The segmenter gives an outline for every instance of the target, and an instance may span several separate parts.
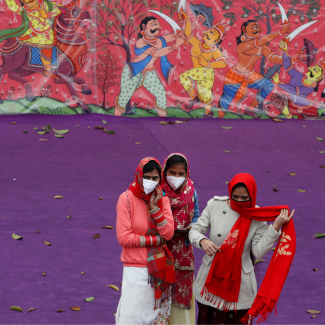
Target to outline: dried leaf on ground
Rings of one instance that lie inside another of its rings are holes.
[[[95,126],[95,129],[99,129],[103,130],[105,128],[102,126]]]
[[[169,122],[162,121],[158,123],[161,125],[167,125],[168,123]]]
[[[99,238],[102,236],[99,234],[94,235],[92,238],[96,238],[94,239]]]
[[[140,144],[142,143],[140,142],[135,142],[135,144],[139,145]]]
[[[71,218],[70,214],[68,217],[67,215],[67,219],[70,219]]]
[[[40,132],[36,132],[41,135],[42,135],[48,132],[44,131],[38,131]]]
[[[325,151],[319,151],[319,153],[323,154],[324,152],[325,154]]]
[[[102,119],[102,123],[107,125],[109,123],[107,121],[103,120]]]
[[[170,121],[166,124],[174,125],[175,123],[171,121]]]
[[[39,141],[48,141],[48,139],[39,139]]]
[[[44,244],[48,246],[51,246],[51,243],[45,240],[44,239]]]
[[[75,311],[80,311],[81,309],[80,308],[75,306],[75,307],[68,308]]]
[[[322,311],[312,310],[307,310],[308,313],[313,314],[320,314],[321,312]]]
[[[298,192],[305,193],[308,191],[304,190],[298,189]]]
[[[312,238],[324,238],[325,237],[325,233],[316,233],[314,237]]]
[[[320,165],[321,168],[325,168],[325,165]]]
[[[228,181],[225,182],[228,186],[229,182]]]
[[[313,271],[318,271],[318,269],[316,268],[314,268]]]
[[[67,134],[69,130],[70,129],[63,130],[59,130],[53,129],[53,131],[57,134],[62,135],[63,134]]]
[[[23,132],[22,130],[22,133],[26,133],[29,134],[29,132],[24,130]]]
[[[118,292],[119,292],[119,288],[117,286],[113,285],[105,285],[117,291]]]
[[[32,310],[36,310],[36,308],[30,308],[29,307],[28,312],[34,311]]]
[[[307,126],[303,125],[301,126],[304,128]]]
[[[81,272],[81,275],[85,274],[85,272]]]
[[[75,126],[79,127],[79,125],[77,123]]]
[[[60,138],[64,138],[64,136],[59,134],[55,134],[55,137]]]
[[[17,122],[10,122],[10,124],[17,124]]]
[[[276,192],[279,192],[277,191],[279,190],[274,187],[272,190]]]
[[[269,250],[274,251],[275,251],[275,248],[272,248]]]
[[[104,129],[103,131],[108,134],[115,134],[115,131],[112,131]],[[106,131],[105,132],[105,130],[106,130]]]
[[[116,316],[116,313],[113,313],[114,317]]]
[[[37,231],[35,232],[39,234],[39,230],[35,230]]]
[[[22,239],[22,236],[17,235],[13,233],[12,236],[12,238],[18,240]]]
[[[276,122],[283,122],[283,120],[278,118],[273,118],[273,121]]]
[[[234,127],[225,127],[221,126],[222,129],[232,129]]]
[[[36,127],[34,127],[34,130],[38,130],[38,128]]]
[[[100,199],[101,200],[103,201],[103,198],[101,196]]]
[[[183,124],[187,122],[187,119],[186,121],[182,121],[176,120],[175,123],[178,124]]]
[[[316,138],[317,140],[321,141],[325,140],[323,138],[317,137]]]
[[[254,265],[258,265],[257,264],[265,261],[267,260],[261,259],[256,259],[254,263]]]
[[[90,129],[90,126],[88,126],[87,129]]]
[[[225,153],[230,153],[230,151],[224,150]]]
[[[53,198],[56,199],[63,199],[63,196],[59,195],[57,195]]]
[[[94,297],[90,297],[85,299],[84,300],[84,301],[89,302],[93,301],[95,298]]]
[[[111,226],[105,226],[103,227],[101,228],[103,229],[115,229]]]
[[[44,270],[42,273],[43,276],[46,276],[46,272]]]
[[[59,309],[57,312],[57,313],[64,312],[64,309]]]
[[[296,173],[291,172],[289,175],[292,176],[296,176]]]
[[[310,317],[312,318],[316,318],[316,315],[312,316]]]
[[[24,312],[22,308],[18,306],[14,306],[10,307],[10,310],[19,311],[20,312]]]

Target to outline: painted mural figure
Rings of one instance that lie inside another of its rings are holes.
[[[271,51],[267,44],[271,41],[282,35],[289,33],[290,29],[290,23],[283,25],[280,31],[258,38],[263,31],[260,25],[256,20],[249,20],[241,26],[241,35],[237,37],[237,53],[239,60],[236,66],[229,70],[225,79],[223,93],[218,106],[227,111],[234,97],[238,107],[245,98],[247,93],[247,88],[258,90],[257,95],[244,113],[254,118],[258,118],[256,113],[259,103],[263,103],[264,99],[268,96],[273,89],[273,85],[271,81],[254,71],[254,66],[263,55],[268,61],[277,64],[283,64],[283,57],[278,55]],[[238,114],[243,114],[242,110],[239,110]]]
[[[126,63],[121,76],[121,89],[119,94],[115,100],[115,115],[120,115],[124,113],[127,104],[136,90],[142,86],[155,96],[155,108],[160,116],[167,116],[167,99],[165,89],[155,69],[155,62],[159,57],[161,60],[161,71],[166,81],[170,84],[170,77],[172,72],[175,67],[168,60],[167,55],[176,50],[185,42],[185,36],[182,32],[176,36],[172,33],[164,36],[157,36],[162,28],[159,22],[155,17],[147,17],[141,21],[138,39],[135,45],[135,54],[138,56]],[[176,42],[171,46],[167,46],[167,43]]]
[[[203,39],[201,41],[192,34],[192,25],[188,15],[184,12],[178,14],[179,20],[182,20],[186,22],[185,29],[185,34],[188,39],[188,42],[192,45],[191,52],[191,58],[193,65],[193,69],[186,71],[180,75],[180,80],[185,90],[190,97],[190,104],[185,106],[185,110],[192,110],[194,105],[199,102],[202,102],[205,106],[205,114],[209,116],[213,116],[211,109],[213,98],[212,88],[214,84],[215,74],[214,69],[223,68],[227,66],[226,59],[219,48],[219,47],[224,38],[225,38],[228,27],[224,22],[219,22],[210,29],[204,33]],[[198,15],[196,19],[195,26],[198,27],[207,20],[204,15]],[[197,94],[195,90],[195,81],[197,85]]]
[[[273,97],[274,101],[280,99],[282,102],[281,109],[283,109],[282,113],[286,115],[289,118],[295,115],[299,118],[313,118],[311,119],[319,118],[318,109],[307,98],[308,95],[318,91],[318,84],[324,79],[325,71],[325,61],[320,61],[318,65],[315,65],[308,68],[308,71],[305,75],[294,68],[294,63],[297,62],[297,55],[293,58],[290,57],[287,44],[283,41],[280,41],[280,47],[283,52],[283,66],[285,70],[291,77],[289,83],[285,83],[280,80],[278,72],[273,78],[274,82],[279,85],[279,87],[288,93],[289,97],[285,97],[274,94]],[[323,112],[320,118],[325,118],[325,114]]]
[[[56,44],[56,38],[54,34],[51,19],[59,15],[61,12],[58,7],[63,5],[61,5],[51,1],[44,0],[22,0],[23,6],[19,5],[13,0],[5,0],[10,10],[17,14],[22,16],[22,25],[17,30],[16,36],[18,37],[20,44],[30,46],[37,49],[38,48],[40,52],[40,59],[44,66],[43,74],[48,77],[59,78],[52,73],[52,54],[53,48]],[[6,35],[6,30],[1,32],[1,36]],[[30,24],[25,24],[26,20],[28,20]]]

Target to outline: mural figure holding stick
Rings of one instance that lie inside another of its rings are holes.
[[[257,94],[248,108],[243,112],[237,112],[241,114],[244,113],[254,118],[260,118],[255,114],[259,103],[263,103],[264,99],[268,96],[273,89],[273,85],[271,81],[254,71],[254,66],[260,59],[262,55],[270,62],[277,64],[283,64],[283,58],[271,51],[267,44],[271,41],[280,36],[289,33],[290,29],[290,23],[284,24],[279,31],[259,38],[263,30],[260,25],[256,20],[248,20],[241,26],[241,35],[237,37],[237,53],[239,60],[236,66],[229,70],[226,76],[224,84],[224,90],[219,102],[219,107],[227,111],[234,97],[238,107],[247,95],[247,88],[256,89],[258,90]]]
[[[180,80],[185,90],[190,97],[190,101],[189,105],[185,105],[185,110],[189,111],[192,110],[195,104],[201,102],[205,105],[205,115],[203,116],[210,117],[214,116],[211,110],[213,99],[212,87],[214,85],[215,73],[214,69],[223,68],[227,65],[226,60],[219,47],[226,35],[228,28],[227,24],[222,21],[212,26],[213,17],[210,8],[208,8],[202,4],[200,5],[190,5],[191,8],[197,16],[194,26],[197,28],[203,24],[211,29],[205,32],[202,41],[201,41],[192,34],[192,25],[188,15],[183,11],[179,11],[178,15],[178,19],[185,22],[185,34],[192,47],[191,50],[191,59],[193,64],[193,68],[185,72],[180,75]],[[219,117],[223,117],[224,113],[219,110]],[[197,93],[195,89],[195,81],[197,86]]]
[[[140,22],[140,32],[135,47],[135,54],[138,56],[131,61],[126,63],[121,76],[121,89],[119,94],[115,100],[115,110],[114,115],[120,115],[125,113],[125,108],[127,104],[136,90],[143,86],[152,94],[155,96],[155,108],[160,116],[167,116],[167,111],[166,109],[167,105],[166,91],[155,69],[155,63],[158,58],[161,58],[161,71],[166,81],[169,83],[171,74],[174,67],[168,60],[167,55],[176,50],[185,42],[185,36],[182,31],[176,35],[176,32],[162,36],[157,36],[162,28],[159,22],[155,17],[147,17]],[[171,46],[167,46],[167,43],[176,42]]]

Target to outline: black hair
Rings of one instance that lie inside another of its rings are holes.
[[[324,79],[322,77],[322,79],[318,81],[316,87],[314,88],[314,92],[318,92],[319,88],[319,86],[320,82]]]
[[[249,193],[249,192],[245,184],[241,182],[238,183],[233,187],[232,192],[236,189],[238,188],[242,188],[242,187],[246,189],[248,193]]]
[[[236,36],[236,40],[237,44],[240,44],[242,42],[241,38],[244,34],[243,29],[243,27],[247,27],[250,23],[257,23],[257,20],[248,20],[242,24],[241,29],[241,35],[237,37]]]
[[[141,31],[143,30],[142,25],[144,24],[146,27],[148,23],[149,22],[153,20],[157,20],[158,19],[152,16],[150,16],[145,18],[141,21],[140,26],[140,33],[138,33],[137,38],[138,39],[142,38]]]
[[[161,172],[161,166],[156,162],[157,161],[151,160],[143,167],[143,174],[150,172],[154,170],[157,170],[159,175],[160,178]]]
[[[166,173],[169,168],[174,165],[180,164],[184,164],[184,166],[187,173],[187,164],[186,160],[183,156],[179,155],[173,155],[167,160],[166,165],[164,170],[165,172]]]

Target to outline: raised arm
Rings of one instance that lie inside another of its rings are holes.
[[[255,39],[256,45],[258,47],[260,47],[268,43],[278,37],[286,34],[290,32],[290,28],[291,26],[290,24],[286,24],[277,32],[270,34],[266,35],[259,39]]]
[[[22,10],[22,7],[15,2],[15,0],[5,0],[8,7],[11,11],[15,12],[15,13],[20,15]]]

